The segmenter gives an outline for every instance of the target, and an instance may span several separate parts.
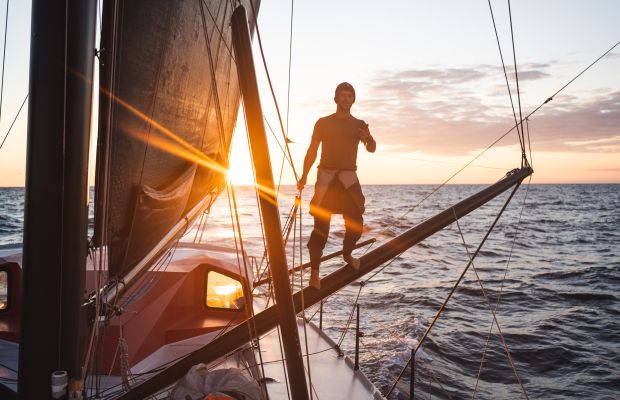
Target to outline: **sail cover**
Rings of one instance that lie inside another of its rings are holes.
[[[100,128],[98,150],[98,172],[96,186],[96,207],[98,211],[95,218],[95,237],[103,238],[101,244],[109,246],[109,278],[121,276],[138,262],[204,197],[217,191],[225,181],[222,168],[227,166],[230,143],[240,101],[240,93],[231,44],[230,20],[235,2],[220,0],[129,0],[107,2],[103,24],[101,63]],[[258,10],[259,0],[246,0],[239,2],[247,8],[249,21],[256,21],[251,10]]]

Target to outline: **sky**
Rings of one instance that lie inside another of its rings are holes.
[[[316,119],[335,112],[334,87],[344,80],[356,87],[357,100],[352,109],[353,115],[366,121],[379,146],[372,155],[360,149],[357,167],[362,184],[396,184],[481,183],[493,182],[521,164],[521,153],[515,130],[484,152],[515,124],[488,0],[448,1],[336,1],[332,0],[292,1],[262,0],[258,23],[269,71],[290,140],[295,167],[299,174]],[[517,115],[530,113],[620,40],[619,1],[521,0],[510,3],[520,97],[517,96],[508,1],[490,1]],[[529,143],[527,154],[534,168],[533,183],[620,183],[620,45],[528,119]],[[10,2],[0,136],[2,140],[27,92],[30,21],[29,1]],[[24,186],[27,112],[21,112],[0,153],[0,186]],[[238,121],[231,158],[233,183],[251,184],[251,171],[242,117]],[[254,48],[263,108],[270,127],[279,127],[255,37]],[[278,180],[282,155],[273,137],[271,141],[273,172]],[[295,183],[291,168],[284,168],[282,183]],[[1,27],[6,3],[0,2]],[[315,168],[307,181],[314,182]]]

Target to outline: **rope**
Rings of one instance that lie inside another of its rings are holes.
[[[520,378],[517,368],[513,361],[510,351],[508,347],[496,316],[496,313],[491,304],[485,290],[481,279],[473,262],[473,259],[470,253],[458,220],[455,213],[454,214],[457,226],[469,260],[470,260],[472,268],[474,272],[481,289],[481,291],[486,302],[493,317],[493,321],[496,325],[500,334],[500,338],[504,347],[507,357],[515,374],[515,376],[523,392],[526,399],[528,399],[527,393]]]
[[[420,340],[414,351],[414,355],[419,349],[437,321],[439,317],[443,312],[448,302],[452,296],[475,258],[479,253],[493,229],[519,187],[520,183],[515,186],[515,187],[501,209],[480,243],[473,256],[464,269],[452,288],[427,329]],[[391,393],[409,365],[412,361],[412,357],[410,357],[396,380],[385,397]]]

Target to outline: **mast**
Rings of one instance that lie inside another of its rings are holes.
[[[95,247],[100,247],[107,243],[105,231],[107,217],[106,212],[109,182],[110,134],[112,116],[113,100],[110,94],[114,92],[112,87],[114,72],[114,62],[116,54],[116,29],[118,5],[117,0],[103,2],[103,9],[101,25],[101,40],[99,56],[99,111],[97,143],[97,149],[94,212],[94,231],[92,241]]]
[[[232,18],[232,37],[237,69],[247,123],[249,139],[256,176],[256,185],[259,197],[259,206],[264,228],[276,303],[280,321],[288,377],[294,399],[308,399],[308,393],[295,312],[293,304],[284,245],[281,234],[281,225],[264,124],[251,48],[251,39],[245,9],[242,5],[235,9]]]
[[[87,238],[88,187],[87,178],[96,9],[95,1],[67,0],[60,2],[34,0],[32,7],[31,59],[28,130],[27,171],[24,224],[23,265],[24,284],[19,361],[18,396],[23,399],[50,399],[50,384],[52,371],[66,370],[71,380],[81,380],[80,309],[83,299]]]

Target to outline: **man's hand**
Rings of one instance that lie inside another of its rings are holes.
[[[360,128],[358,128],[358,134],[361,141],[365,144],[369,141],[372,137],[369,130],[368,125],[369,124],[365,124],[365,126]]]
[[[297,187],[298,191],[302,191],[306,183],[306,179],[307,179],[305,175],[298,180]]]

